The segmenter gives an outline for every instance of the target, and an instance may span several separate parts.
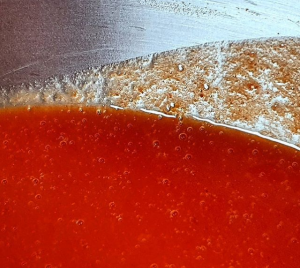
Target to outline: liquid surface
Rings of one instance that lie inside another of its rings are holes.
[[[300,153],[293,149],[240,132],[185,119],[181,123],[176,119],[159,118],[155,115],[125,111],[103,110],[100,115],[95,108],[59,108],[9,109],[0,113],[0,267],[117,267],[184,268],[193,267],[210,268],[263,267],[267,268],[282,267],[300,267]]]

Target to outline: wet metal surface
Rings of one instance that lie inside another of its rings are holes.
[[[216,1],[165,1],[143,0],[67,0],[63,1],[57,0],[0,0],[0,86],[44,79],[52,75],[67,74],[90,67],[102,65],[152,53],[214,41],[242,39],[275,36],[299,36],[300,32],[300,4],[297,0],[286,1],[272,0],[268,1],[242,0],[233,2],[224,0]]]

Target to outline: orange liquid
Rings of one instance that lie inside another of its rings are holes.
[[[142,114],[135,112],[107,110],[98,116],[95,108],[85,108],[82,113],[76,108],[34,108],[30,111],[21,108],[2,111],[0,117],[0,267],[108,267],[193,268],[280,267],[299,268],[300,261],[300,151],[243,133],[186,119],[180,122],[176,119],[159,119],[156,115]]]

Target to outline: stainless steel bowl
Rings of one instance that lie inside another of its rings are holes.
[[[300,31],[299,15],[300,11],[300,2],[296,0],[283,1],[279,0],[260,1],[252,0],[243,0],[237,1],[221,0],[217,1],[209,0],[202,1],[148,0],[50,0],[0,0],[0,86],[43,80],[53,75],[69,74],[93,66],[97,66],[158,52],[215,41],[247,39],[260,37],[291,36],[299,35]]]

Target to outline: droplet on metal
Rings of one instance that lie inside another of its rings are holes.
[[[184,69],[183,65],[179,64],[178,67],[178,69],[181,73]]]

